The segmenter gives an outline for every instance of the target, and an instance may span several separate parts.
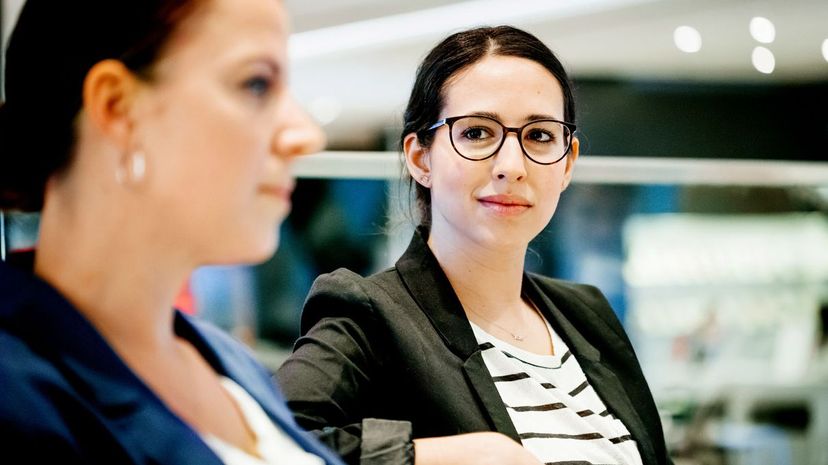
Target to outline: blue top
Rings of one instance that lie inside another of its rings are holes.
[[[148,463],[218,465],[222,463],[196,432],[171,411],[130,369],[86,319],[52,287],[32,274],[17,270],[0,261],[0,459],[3,463],[126,464],[144,464]],[[341,461],[313,437],[298,427],[268,372],[256,361],[246,347],[210,325],[176,311],[174,323],[175,333],[192,344],[218,374],[229,377],[245,389],[257,401],[273,422],[305,450],[322,457],[328,465],[341,465]]]

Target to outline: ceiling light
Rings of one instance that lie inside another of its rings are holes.
[[[828,38],[824,40],[822,44],[822,54],[825,60],[828,61]]]
[[[347,51],[363,51],[377,47],[385,47],[424,39],[437,40],[452,32],[480,25],[523,23],[556,20],[562,21],[647,3],[653,3],[658,0],[513,0],[506,9],[502,0],[471,0],[393,15],[374,18],[291,34],[289,41],[289,55],[294,61],[330,55]]]
[[[674,34],[674,42],[678,49],[687,53],[697,53],[701,48],[702,41],[700,33],[695,28],[688,26],[680,26],[675,29]]]
[[[773,53],[768,49],[762,46],[758,46],[754,48],[752,55],[752,61],[753,65],[760,73],[767,74],[771,74],[775,67],[775,59]]]
[[[752,37],[760,43],[769,44],[773,42],[775,38],[775,28],[773,23],[765,17],[755,17],[750,20],[749,29]]]

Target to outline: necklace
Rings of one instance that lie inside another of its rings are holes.
[[[502,326],[490,320],[479,313],[472,309],[468,309],[473,313],[488,323],[494,326],[507,333],[516,341],[523,341],[525,338],[525,336],[517,334]]]
[[[474,310],[469,308],[467,309],[485,321],[499,329],[507,333],[516,341],[521,342],[525,340],[525,336],[520,334],[515,333],[508,329],[490,320]],[[540,316],[545,325],[547,324],[543,315],[537,306],[531,300],[524,298],[525,301],[538,316]],[[555,355],[555,349],[553,337],[551,329],[547,329],[547,333],[549,340],[550,355]]]

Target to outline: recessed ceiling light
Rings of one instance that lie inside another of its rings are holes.
[[[755,17],[750,20],[749,28],[751,36],[757,41],[761,43],[768,44],[772,43],[775,39],[775,26],[769,19],[762,17]]]
[[[766,74],[770,74],[774,71],[775,65],[775,58],[772,52],[768,49],[762,46],[758,46],[754,48],[752,55],[752,62],[754,67],[761,73]]]
[[[828,38],[827,38],[823,41],[822,46],[822,54],[825,60],[828,61]]]
[[[702,41],[700,33],[695,28],[688,26],[678,26],[674,32],[674,41],[677,48],[686,53],[696,53],[701,49]]]

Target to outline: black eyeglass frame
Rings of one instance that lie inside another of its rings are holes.
[[[477,115],[464,115],[440,119],[431,126],[420,132],[428,132],[433,131],[442,126],[447,125],[449,129],[449,136],[452,146],[457,154],[463,158],[472,161],[481,161],[489,159],[499,152],[505,142],[508,133],[512,132],[516,133],[519,145],[524,155],[533,162],[542,165],[551,165],[557,163],[567,156],[566,155],[570,152],[572,139],[577,128],[574,123],[567,122],[554,119],[543,119],[531,121],[520,127],[508,127],[496,119],[487,116]],[[462,154],[457,148],[453,139],[453,124],[457,121],[464,118],[479,118],[489,120],[495,122],[503,128],[503,133],[500,142],[490,155],[482,158],[470,158]],[[523,130],[527,127],[540,122],[553,122],[561,124],[569,130],[569,135],[566,148],[560,158],[550,162],[540,162],[531,157],[523,146],[522,137]]]

